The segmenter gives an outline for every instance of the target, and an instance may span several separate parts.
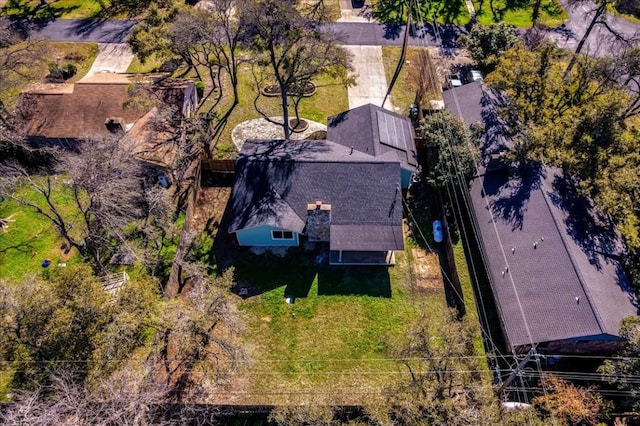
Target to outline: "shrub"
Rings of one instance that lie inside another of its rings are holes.
[[[204,94],[205,86],[203,82],[199,80],[194,83],[197,93],[199,99],[203,99],[202,98]]]
[[[64,80],[66,80],[72,77],[77,73],[77,66],[71,63],[67,63],[61,68],[62,70],[62,76]]]

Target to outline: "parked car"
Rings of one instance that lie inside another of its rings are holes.
[[[433,223],[433,230],[434,240],[439,243],[443,241],[443,232],[442,225],[441,221],[437,220],[436,219]]]
[[[452,88],[459,87],[463,85],[462,81],[459,75],[460,74],[450,74],[448,77],[449,87]]]
[[[467,81],[470,82],[483,81],[483,76],[481,72],[482,71],[472,69],[467,72]]]

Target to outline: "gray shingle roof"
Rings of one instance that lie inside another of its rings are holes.
[[[637,314],[637,304],[628,280],[615,256],[622,254],[624,249],[619,235],[610,223],[604,223],[589,200],[575,196],[562,185],[563,177],[559,170],[546,167],[523,178],[511,174],[507,171],[486,173],[481,165],[481,176],[472,180],[470,190],[472,206],[477,219],[481,242],[496,303],[502,319],[508,343],[513,346],[559,340],[618,335],[621,319]],[[481,84],[474,82],[444,93],[445,106],[469,124],[482,120],[487,130],[482,148],[485,156],[502,150],[510,145],[510,141],[504,139],[500,121],[495,112],[494,95],[483,90]]]
[[[508,342],[513,346],[607,334],[617,336],[622,318],[637,314],[627,280],[618,262],[598,252],[597,236],[592,228],[591,233],[577,232],[573,223],[577,214],[581,214],[580,220],[590,222],[595,217],[593,210],[569,213],[565,206],[575,205],[579,200],[558,197],[554,184],[559,178],[558,173],[546,168],[546,177],[533,177],[522,179],[510,178],[508,173],[493,173],[474,179],[471,186],[471,199],[476,215],[495,298],[503,320]],[[618,239],[616,235],[607,235],[602,228],[598,238],[612,242]]]
[[[412,124],[409,118],[384,109],[371,104],[367,104],[341,113],[328,118],[327,139],[349,148],[352,147],[357,151],[375,156],[391,153],[395,154],[404,168],[415,170],[417,166],[417,158]]]
[[[326,204],[331,204],[331,224],[346,227],[337,229],[340,245],[372,250],[402,249],[402,239],[395,236],[402,224],[402,205],[400,183],[400,164],[395,158],[390,161],[355,152],[350,155],[350,150],[327,141],[248,141],[236,161],[236,172],[232,198],[232,222],[228,231],[232,232],[262,224],[272,224],[299,232],[303,230],[308,205],[319,200]],[[356,234],[356,224],[361,233]],[[361,242],[370,237],[369,242]]]

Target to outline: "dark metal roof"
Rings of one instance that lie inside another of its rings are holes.
[[[328,118],[327,139],[349,148],[353,147],[357,151],[375,156],[379,156],[390,152],[395,154],[404,168],[415,170],[417,166],[417,158],[412,124],[409,118],[371,104],[367,104],[341,113]]]
[[[306,218],[308,205],[319,200],[326,204],[331,204],[331,224],[348,226],[359,225],[362,232],[358,235],[345,233],[351,228],[345,228],[344,236],[358,240],[370,234],[372,238],[371,242],[366,244],[369,250],[386,250],[390,247],[401,248],[395,235],[402,222],[402,206],[400,182],[400,163],[394,158],[374,158],[365,154],[353,152],[329,141],[267,141],[248,141],[236,161],[236,170],[232,198],[232,222],[228,231],[233,232],[262,224],[269,224],[301,232]],[[360,242],[349,242],[341,237],[340,244],[360,246]]]

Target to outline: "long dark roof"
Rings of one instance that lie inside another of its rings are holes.
[[[404,168],[415,170],[417,166],[417,158],[412,124],[409,118],[371,104],[367,104],[341,113],[328,118],[327,139],[349,148],[353,147],[357,151],[375,156],[391,153],[395,154]]]
[[[480,175],[472,180],[470,190],[472,206],[477,222],[481,246],[487,265],[489,276],[508,342],[513,347],[556,340],[590,338],[616,338],[622,318],[638,314],[637,303],[629,282],[618,260],[624,249],[620,236],[609,221],[602,217],[590,201],[576,195],[560,170],[544,166],[534,169],[517,169],[488,172],[480,165]],[[503,138],[498,117],[491,102],[492,95],[484,91],[480,84],[469,84],[448,92],[445,97],[445,106],[470,124],[482,119],[488,131],[482,145],[485,156],[507,148],[510,142]]]
[[[512,346],[601,335],[617,336],[621,321],[624,317],[637,314],[629,284],[619,262],[606,255],[619,255],[621,247],[617,235],[607,233],[609,226],[596,221],[597,216],[585,200],[571,198],[568,194],[558,196],[558,188],[564,180],[559,172],[544,168],[545,175],[525,178],[511,178],[507,172],[488,174],[473,180],[470,191],[495,297],[502,317],[508,341]]]
[[[303,233],[307,212],[307,206],[318,201],[331,205],[331,243],[346,250],[394,250],[403,248],[402,231],[402,206],[400,182],[400,163],[394,159],[390,161],[355,152],[328,141],[279,141],[247,141],[236,161],[236,169],[232,200],[232,222],[228,231],[232,232],[265,224]]]

